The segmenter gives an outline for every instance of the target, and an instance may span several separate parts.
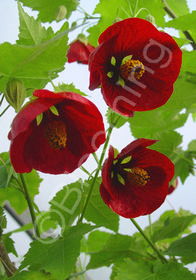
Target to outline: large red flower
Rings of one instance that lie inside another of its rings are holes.
[[[90,89],[93,90],[101,85],[102,94],[108,106],[118,113],[128,116],[132,116],[134,111],[144,111],[154,109],[166,103],[173,91],[173,85],[179,74],[181,66],[182,53],[175,41],[171,36],[163,32],[158,31],[151,23],[145,20],[137,18],[130,18],[116,23],[106,29],[99,37],[99,45],[91,54],[89,59],[90,81]]]
[[[150,140],[141,138],[132,142],[126,147],[116,156],[114,148],[110,147],[109,152],[109,156],[104,163],[102,170],[102,182],[100,189],[101,196],[104,202],[116,213],[126,218],[134,218],[143,215],[149,214],[156,210],[164,201],[168,192],[169,182],[172,178],[174,174],[174,165],[166,156],[154,150],[151,150],[145,147],[155,144],[156,140]]]
[[[46,90],[36,90],[33,95],[37,97],[29,103],[18,113],[13,121],[11,129],[8,136],[11,141],[10,152],[11,161],[16,172],[21,173],[30,172],[33,168],[42,172],[54,174],[69,173],[73,171],[83,163],[88,158],[89,154],[95,152],[98,148],[105,140],[105,132],[102,117],[96,106],[91,102],[85,98],[75,93],[69,92],[62,92],[56,93]]]
[[[67,53],[68,61],[69,63],[76,62],[84,64],[88,64],[89,56],[91,52],[96,48],[94,47],[88,43],[84,43],[79,40],[76,40],[70,44],[70,47]]]

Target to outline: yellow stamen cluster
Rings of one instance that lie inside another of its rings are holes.
[[[150,177],[147,171],[142,168],[138,167],[133,167],[129,173],[128,171],[128,178],[129,182],[134,184],[137,185],[141,186],[145,186],[150,179]]]
[[[145,71],[144,66],[139,60],[134,60],[130,59],[130,60],[125,61],[125,63],[121,65],[120,70],[120,74],[123,79],[128,80],[140,79],[143,75]]]
[[[55,149],[59,149],[61,150],[66,147],[67,137],[66,129],[65,124],[61,121],[52,121],[47,124],[45,128],[45,136],[47,139],[51,147]]]

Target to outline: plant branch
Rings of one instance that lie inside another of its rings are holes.
[[[13,276],[13,275],[16,271],[17,270],[15,266],[11,261],[9,258],[9,257],[4,244],[2,238],[0,238],[0,259],[4,267],[5,271],[7,275],[7,277],[9,277]]]
[[[166,259],[156,247],[152,242],[147,236],[135,220],[131,218],[130,221],[131,219],[131,221],[143,237],[148,243],[153,250],[157,255],[161,261],[163,263],[167,263],[168,261]]]
[[[39,229],[38,228],[36,222],[36,218],[35,214],[32,200],[28,191],[28,189],[23,174],[19,173],[21,180],[24,190],[25,195],[28,205],[32,221],[34,228],[34,232],[36,237],[40,237]]]
[[[165,5],[164,9],[169,16],[174,19],[175,18],[177,18],[177,16],[173,11],[168,5],[166,1],[167,0],[162,0],[163,4]],[[184,31],[182,31],[186,38],[190,41],[191,41],[190,43],[195,51],[196,49],[196,44],[190,33],[186,30]]]

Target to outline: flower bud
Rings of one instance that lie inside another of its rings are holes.
[[[26,97],[26,90],[23,83],[20,80],[13,78],[7,82],[5,90],[5,97],[8,103],[14,108],[16,112],[18,112],[22,105]]]
[[[67,9],[66,8],[64,5],[60,5],[62,6],[59,6],[56,12],[56,20],[59,21],[64,19],[67,13]]]
[[[73,23],[72,21],[71,28],[76,28],[77,26],[77,22],[75,20]]]
[[[88,40],[86,36],[82,33],[81,33],[77,36],[77,40],[78,40],[84,44],[86,47],[88,43]]]
[[[122,18],[118,17],[116,17],[113,22],[113,24],[122,20]]]
[[[154,16],[153,16],[150,14],[148,14],[145,19],[154,25],[155,25],[155,20]]]

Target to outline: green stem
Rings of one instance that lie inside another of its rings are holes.
[[[144,232],[135,220],[131,218],[130,221],[131,219],[131,221],[143,237],[148,243],[153,250],[157,255],[163,264],[164,263],[168,263],[167,259],[166,259],[156,247],[146,235]]]
[[[2,104],[4,99],[4,95],[3,95],[0,101],[0,107]]]
[[[32,221],[34,228],[35,235],[36,237],[40,237],[39,229],[38,228],[36,222],[36,218],[35,214],[32,200],[28,191],[28,189],[23,174],[20,173],[19,176],[20,176],[24,191],[25,195],[28,205]]]
[[[99,164],[99,160],[96,154],[97,153],[94,153],[92,154],[97,164]]]
[[[170,17],[174,19],[178,17],[177,16],[173,11],[168,5],[166,1],[167,0],[162,0],[163,4],[165,5],[164,9]],[[190,33],[186,30],[184,31],[182,31],[186,38],[191,41],[190,43],[195,51],[196,49],[196,44]]]
[[[83,210],[79,219],[77,223],[78,224],[82,222],[86,209],[92,193],[95,183],[98,177],[100,171],[102,167],[102,165],[106,151],[110,138],[112,131],[114,127],[113,125],[110,125],[108,129],[108,132],[107,136],[103,149],[98,165],[98,167],[94,177],[93,178],[92,184],[91,184],[88,195],[86,199],[85,204],[83,208]]]
[[[148,217],[149,221],[150,233],[150,237],[152,237],[152,228],[151,215],[149,213]]]
[[[10,106],[9,104],[3,111],[0,115],[0,117],[5,113]]]
[[[80,166],[80,169],[84,172],[89,176],[91,176],[90,172],[85,168],[82,166]]]

